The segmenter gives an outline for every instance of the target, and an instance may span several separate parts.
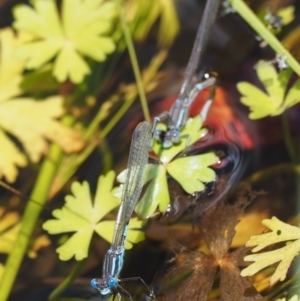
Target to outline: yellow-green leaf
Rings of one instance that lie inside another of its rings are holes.
[[[153,145],[153,149],[159,156],[159,164],[148,164],[145,171],[144,176],[145,189],[140,200],[136,206],[135,211],[140,217],[147,218],[153,214],[157,208],[162,212],[166,210],[170,202],[170,198],[167,180],[167,173],[169,173],[183,188],[187,193],[191,193],[204,190],[204,183],[214,181],[216,176],[214,171],[207,167],[218,162],[219,158],[215,154],[211,153],[188,157],[172,159],[182,151],[197,141],[208,132],[202,125],[202,119],[198,115],[197,117],[188,119],[187,123],[181,133],[182,140],[179,144],[175,145],[168,149],[163,149],[161,143],[154,141]],[[126,170],[118,175],[118,179],[121,183],[125,181]],[[166,126],[163,124],[159,124],[159,128],[165,130]],[[117,194],[120,195],[121,191],[120,189]]]
[[[135,210],[138,215],[144,218],[150,217],[155,211],[158,207],[160,212],[164,212],[167,208],[170,202],[170,198],[168,189],[167,176],[166,170],[164,166],[160,164],[147,164],[145,184],[146,182],[148,186],[146,190],[136,207]]]
[[[16,146],[2,130],[0,128],[0,146],[1,144],[0,153],[0,177],[5,177],[8,182],[14,182],[18,174],[18,167],[23,167],[27,165],[27,159],[26,157]]]
[[[75,83],[79,83],[83,81],[84,77],[91,71],[88,65],[80,55],[71,48],[65,47],[59,54],[54,64],[53,74],[58,81],[62,82],[70,76],[71,81]]]
[[[89,0],[62,0],[62,13],[60,14],[55,0],[35,0],[31,6],[21,4],[14,7],[13,12],[15,19],[14,26],[17,30],[27,32],[32,35],[32,40],[22,45],[20,45],[16,53],[17,57],[26,61],[26,67],[30,69],[37,69],[54,58],[54,67],[53,74],[58,81],[62,82],[70,78],[72,82],[77,83],[82,82],[85,76],[90,73],[90,68],[84,59],[84,55],[98,61],[104,61],[109,53],[113,52],[115,48],[112,38],[108,36],[108,32],[112,26],[113,19],[115,15],[115,9],[114,4],[110,1],[97,0],[93,1]]]
[[[259,79],[266,89],[267,92],[270,97],[273,101],[276,106],[278,107],[281,103],[283,99],[286,86],[279,81],[277,72],[274,66],[269,62],[263,61],[259,61],[255,67],[256,69],[257,75]]]
[[[48,144],[47,139],[55,142],[62,147],[65,152],[71,152],[80,150],[83,146],[83,142],[81,138],[80,133],[59,123],[55,118],[62,116],[64,112],[63,103],[63,98],[59,96],[52,96],[43,101],[38,101],[28,98],[17,98],[0,104],[0,128],[10,133],[20,140],[28,155],[33,162],[37,162],[40,158],[42,154],[46,154],[48,149]],[[6,152],[0,148],[0,157],[3,157],[2,152]]]
[[[74,256],[76,260],[82,260],[88,256],[88,250],[94,230],[105,239],[112,240],[112,234],[109,238],[107,233],[113,233],[114,222],[101,221],[105,215],[119,205],[119,199],[114,196],[112,190],[115,177],[115,173],[111,171],[105,176],[100,176],[98,182],[96,194],[93,203],[91,196],[88,183],[84,182],[81,184],[77,182],[73,183],[72,188],[73,195],[68,195],[65,199],[66,203],[64,207],[53,211],[53,215],[56,219],[50,220],[44,223],[43,228],[51,234],[57,234],[70,232],[74,233],[66,242],[57,249],[61,260],[69,260]],[[129,241],[126,247],[131,247],[133,243],[140,241],[144,237],[136,230],[128,230]],[[141,223],[134,222],[133,228],[139,227]]]
[[[218,162],[219,158],[213,153],[205,153],[205,154],[180,158],[168,164],[167,169],[168,173],[180,184],[187,193],[191,194],[197,191],[201,191],[205,189],[204,183],[211,182],[215,180],[216,176],[215,172],[210,168],[208,167]]]
[[[215,180],[215,172],[211,169],[207,167],[219,161],[218,157],[213,154],[206,154],[195,156],[174,159],[179,153],[197,141],[207,133],[206,129],[202,127],[202,120],[200,116],[197,117],[188,119],[187,123],[180,133],[182,138],[180,143],[175,145],[168,149],[163,149],[160,142],[154,140],[153,149],[158,155],[160,164],[149,164],[147,170],[145,182],[148,182],[146,186],[147,187],[141,200],[136,207],[136,212],[143,217],[148,217],[152,215],[157,207],[157,205],[160,211],[165,211],[170,203],[169,191],[167,181],[167,172],[183,187],[187,193],[192,193],[203,190],[204,186],[203,182],[206,183]],[[159,128],[166,131],[166,126],[163,124],[159,124]]]
[[[275,116],[283,113],[287,109],[300,101],[300,98],[298,94],[300,83],[297,81],[290,90],[286,92],[288,83],[292,74],[292,70],[288,68],[277,73],[275,67],[269,62],[260,61],[256,67],[257,74],[267,92],[266,93],[250,83],[244,82],[237,83],[237,88],[242,95],[241,102],[249,107],[250,111],[249,118],[253,119],[257,119],[269,116]]]
[[[272,251],[256,254],[249,255],[244,258],[245,261],[252,261],[254,262],[240,272],[242,276],[250,276],[267,267],[275,263],[280,262],[270,280],[270,285],[275,284],[278,280],[283,281],[286,277],[287,271],[293,260],[300,251],[300,228],[287,224],[274,217],[262,221],[262,224],[269,228],[272,232],[262,234],[250,237],[250,239],[246,244],[247,247],[257,246],[251,252],[256,252],[261,250],[269,245],[285,241],[289,242],[286,246]]]
[[[22,74],[25,63],[16,59],[14,55],[16,47],[18,46],[20,42],[18,38],[14,34],[12,29],[8,28],[0,30],[0,42],[1,46],[0,61],[0,103],[18,95],[21,93],[20,85],[22,78]]]
[[[290,23],[294,20],[295,7],[291,5],[286,7],[285,7],[278,10],[277,15],[282,18],[282,24],[285,25],[289,24]]]
[[[298,79],[289,90],[286,96],[285,101],[285,105],[287,108],[291,107],[300,101],[300,79]]]
[[[36,162],[40,159],[42,155],[47,153],[49,141],[57,142],[65,152],[71,152],[80,150],[83,146],[83,142],[79,132],[64,126],[55,119],[64,116],[63,98],[60,96],[49,97],[45,101],[41,100],[37,101],[31,98],[24,98],[18,97],[22,92],[21,85],[25,62],[16,59],[15,54],[16,49],[24,39],[20,36],[15,36],[11,29],[5,29],[0,31],[0,41],[1,45],[0,62],[0,164],[0,176],[5,176],[8,182],[12,182],[16,179],[18,172],[18,167],[23,167],[27,165],[27,158],[15,143],[7,134],[8,133],[18,139],[24,149],[32,161]]]

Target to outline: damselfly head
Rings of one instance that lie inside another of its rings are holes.
[[[107,282],[101,278],[93,278],[90,283],[92,288],[99,291],[100,292],[102,296],[104,296],[108,295],[112,293],[111,289],[109,288]]]
[[[169,148],[174,144],[178,144],[181,140],[180,131],[176,129],[172,129],[172,130],[167,131],[163,133],[162,138],[163,144],[163,148]]]
[[[155,140],[158,141],[162,142],[162,146],[167,149],[171,147],[173,144],[172,134],[171,132],[173,131],[166,131],[158,129],[155,129],[154,133],[153,135]]]

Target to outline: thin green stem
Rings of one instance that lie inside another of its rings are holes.
[[[299,157],[298,159],[296,149],[291,136],[288,120],[286,116],[286,115],[285,111],[281,116],[283,132],[283,134],[285,145],[288,151],[290,158],[294,165],[295,166],[297,166],[298,161],[299,163]],[[297,173],[295,178],[296,184],[296,197],[298,201],[298,206],[299,208],[300,200],[300,174],[298,173]]]
[[[79,274],[81,271],[84,265],[86,260],[81,260],[83,261],[78,261],[72,271],[66,279],[57,287],[56,288],[50,295],[48,299],[49,301],[54,300],[61,295],[61,294],[74,280]]]
[[[14,283],[16,277],[29,243],[30,239],[38,218],[43,207],[46,202],[51,185],[57,169],[63,157],[63,153],[59,146],[52,144],[50,148],[49,157],[45,159],[42,165],[30,198],[37,202],[33,202],[29,201],[27,205],[21,221],[21,228],[12,251],[9,256],[6,263],[3,277],[0,286],[0,300],[3,301],[7,300]],[[69,124],[73,120],[69,116],[65,116],[62,121],[65,125]]]
[[[109,147],[106,140],[104,138],[99,146],[100,152],[102,153],[102,157],[106,159],[103,160],[103,167],[102,174],[106,174],[108,171],[112,169],[113,165],[113,160],[110,148]]]
[[[281,116],[283,132],[283,134],[285,145],[288,151],[291,161],[295,164],[297,164],[297,160],[295,147],[294,147],[292,139],[290,132],[288,121],[286,115],[285,111]]]
[[[294,71],[300,77],[300,65],[296,60],[290,53],[282,44],[266,27],[244,2],[241,0],[227,0],[233,7],[250,26],[255,30],[258,35],[264,39],[277,54],[284,55],[288,64]]]
[[[130,98],[125,100],[123,104],[116,114],[114,114],[108,123],[103,129],[100,134],[102,138],[106,137],[106,136],[118,122],[122,117],[128,109],[132,104],[134,102],[134,98],[132,97]]]
[[[125,18],[122,7],[121,0],[115,0],[118,9],[120,21],[128,50],[130,57],[135,77],[139,94],[140,99],[143,112],[145,120],[146,120],[150,122],[150,116],[145,93],[144,89],[141,75],[136,55],[130,32],[126,21]]]

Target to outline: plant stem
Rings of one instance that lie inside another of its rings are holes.
[[[134,98],[130,97],[131,98],[125,99],[124,103],[119,110],[115,113],[107,124],[100,133],[101,138],[102,138],[106,137],[108,133],[109,133],[122,117],[124,114],[132,104],[134,102]]]
[[[63,153],[59,146],[53,143],[50,148],[49,156],[43,162],[30,198],[36,202],[29,201],[25,209],[21,222],[21,228],[12,251],[9,256],[6,263],[3,277],[0,286],[0,300],[3,301],[7,300],[14,283],[16,277],[24,256],[27,250],[28,245],[37,220],[43,207],[46,202],[49,190],[57,169],[63,157]],[[62,123],[66,125],[70,123],[71,119],[68,115],[62,119]]]
[[[82,269],[82,268],[84,265],[86,260],[81,260],[83,261],[78,261],[72,271],[66,279],[58,286],[55,289],[50,295],[48,299],[49,301],[54,300],[71,284],[78,275]]]
[[[281,116],[284,140],[286,148],[287,148],[291,161],[295,164],[297,164],[296,152],[294,147],[290,133],[290,131],[288,122],[285,111]]]
[[[276,53],[280,55],[284,55],[288,64],[294,71],[300,77],[300,65],[290,53],[283,45],[265,26],[253,12],[249,8],[242,0],[227,0],[233,7],[250,26],[255,30],[258,35],[264,39]]]
[[[287,117],[285,111],[281,116],[283,131],[283,133],[285,145],[287,149],[291,160],[295,167],[297,165],[299,158],[297,157],[297,153],[291,136]],[[296,197],[298,201],[298,207],[300,203],[300,174],[298,173],[297,173],[295,178],[296,184]]]
[[[121,24],[126,43],[131,61],[136,81],[139,94],[142,108],[145,120],[149,121],[150,123],[150,116],[148,108],[147,101],[143,85],[142,78],[140,72],[136,55],[128,26],[127,25],[124,14],[122,8],[121,0],[115,0],[117,7]]]

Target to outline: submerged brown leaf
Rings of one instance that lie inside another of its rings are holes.
[[[184,261],[169,271],[167,278],[171,280],[168,285],[168,291],[165,296],[163,296],[161,300],[167,301],[172,300],[176,301],[183,300],[195,300],[202,301],[206,300],[210,293],[214,280],[217,268],[217,264],[215,260],[212,256],[207,255],[202,252],[193,252],[189,251],[185,255]],[[175,285],[183,279],[185,275],[189,277],[181,282],[179,285]]]
[[[219,260],[220,268],[220,292],[221,296],[220,300],[222,301],[235,300],[244,301],[261,300],[265,300],[256,290],[248,279],[244,278],[240,276],[240,271],[239,267],[246,264],[242,260],[249,250],[248,248],[241,248],[230,254],[220,261]]]
[[[204,239],[215,258],[220,259],[224,257],[230,247],[233,238],[235,234],[235,227],[244,211],[244,210],[257,196],[263,194],[260,192],[253,192],[249,184],[243,182],[239,187],[233,200],[230,200],[225,197],[208,209],[204,215],[197,219],[197,224]]]
[[[238,189],[234,199],[229,200],[222,198],[207,210],[204,215],[198,218],[196,223],[211,253],[208,255],[201,252],[186,252],[184,260],[168,272],[165,279],[168,283],[170,289],[161,300],[187,300],[204,301],[208,299],[213,285],[215,281],[216,273],[220,278],[219,293],[221,301],[237,300],[242,301],[265,300],[255,289],[249,280],[240,276],[240,267],[247,265],[243,260],[244,256],[249,252],[249,248],[242,248],[238,249],[232,253],[228,253],[233,238],[235,234],[235,227],[245,208],[258,196],[265,193],[259,192],[253,192],[249,184],[241,184]],[[176,287],[172,288],[174,279],[178,279]],[[221,272],[217,274],[218,267]]]

